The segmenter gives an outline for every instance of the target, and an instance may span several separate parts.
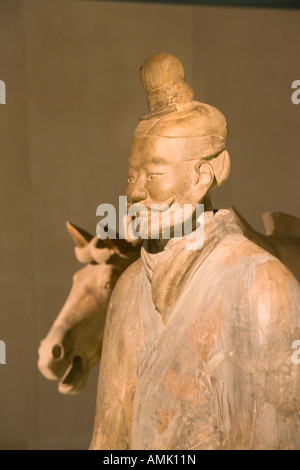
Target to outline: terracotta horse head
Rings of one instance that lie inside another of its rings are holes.
[[[49,380],[59,380],[58,390],[65,394],[76,394],[84,387],[90,368],[100,361],[106,312],[113,287],[121,274],[139,255],[139,246],[120,239],[113,240],[107,239],[102,241],[67,221],[67,229],[76,244],[75,253],[78,260],[86,265],[74,274],[72,287],[64,305],[46,337],[40,344],[38,365],[39,371]]]

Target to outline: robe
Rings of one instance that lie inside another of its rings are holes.
[[[113,291],[107,314],[100,368],[94,429],[91,449],[124,450],[285,449],[300,449],[300,366],[292,360],[293,342],[300,339],[300,288],[295,278],[280,261],[244,237],[232,212],[228,210],[204,213],[204,231],[199,248],[191,251],[187,250],[185,237],[169,240],[162,252],[150,253],[145,245],[141,251],[141,257],[122,274]]]

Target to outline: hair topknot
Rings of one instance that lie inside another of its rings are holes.
[[[142,83],[148,95],[149,112],[143,115],[134,133],[134,139],[152,136],[166,138],[172,140],[176,139],[178,148],[181,142],[185,149],[183,153],[190,158],[195,155],[207,159],[214,158],[226,149],[227,123],[224,115],[213,106],[193,100],[194,95],[193,91],[184,81],[184,69],[182,64],[175,56],[163,52],[152,56],[147,59],[140,69],[140,75]]]
[[[144,118],[152,117],[155,114],[166,113],[176,109],[176,105],[184,104],[193,100],[194,94],[193,90],[184,82],[184,68],[180,61],[174,55],[163,52],[150,56],[140,68],[140,77],[144,88],[148,95],[148,105],[150,112],[145,115]]]

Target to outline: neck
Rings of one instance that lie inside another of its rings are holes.
[[[204,209],[205,213],[207,211],[212,211],[213,209],[212,203],[211,202],[211,198],[210,194],[206,194],[202,201],[202,204],[204,204]]]
[[[147,240],[147,243],[144,243],[144,247],[147,247],[147,251],[151,252],[152,253],[157,253],[164,250],[164,248],[168,242],[170,240],[161,238],[157,239]],[[209,194],[206,194],[200,203],[204,204],[204,212],[208,212],[213,210],[213,207],[211,202],[211,198]],[[196,228],[196,220],[195,223],[193,229],[194,231]]]

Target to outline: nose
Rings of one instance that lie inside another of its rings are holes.
[[[129,203],[131,204],[135,204],[145,200],[147,197],[147,192],[141,179],[142,178],[138,178],[135,182],[136,183],[128,184],[127,189],[127,198]]]

